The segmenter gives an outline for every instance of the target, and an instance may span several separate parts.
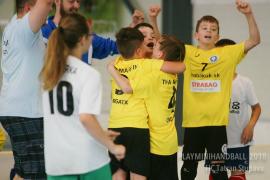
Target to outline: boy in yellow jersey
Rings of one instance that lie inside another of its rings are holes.
[[[3,149],[5,142],[6,139],[4,131],[2,127],[0,127],[0,151]]]
[[[124,87],[117,82],[112,81],[112,105],[109,123],[109,128],[121,132],[120,136],[116,138],[116,143],[121,143],[125,145],[126,149],[126,158],[119,163],[112,155],[112,160],[111,165],[113,174],[113,179],[125,179],[127,172],[130,172],[131,179],[145,179],[149,177],[150,165],[150,148],[148,123],[148,114],[145,103],[145,99],[144,84],[139,81],[135,80],[137,77],[141,77],[152,72],[161,70],[167,72],[176,73],[183,72],[185,68],[184,64],[180,62],[164,62],[160,60],[143,59],[145,45],[143,42],[144,36],[139,30],[131,28],[122,28],[116,36],[117,40],[117,46],[122,56],[117,59],[115,63],[115,68],[125,77],[130,80],[131,86],[133,89],[133,94],[126,94],[124,93],[130,91],[130,89],[119,87]],[[114,72],[113,74],[114,67],[109,66],[108,68],[114,78]],[[129,84],[123,76],[124,82]]]
[[[177,159],[178,144],[176,127],[175,126],[175,114],[174,116],[176,102],[177,78],[177,74],[170,74],[159,71],[154,71],[144,76],[138,77],[145,85],[145,102],[148,114],[149,114],[149,119],[148,123],[150,132],[150,161],[151,163],[150,180],[178,180]],[[185,49],[184,44],[172,36],[162,35],[160,40],[155,44],[152,57],[158,59],[163,59],[166,61],[184,61]]]
[[[211,163],[211,174],[214,180],[228,180],[227,173],[224,163],[224,154],[226,151],[227,138],[226,133],[226,127],[228,123],[229,110],[229,106],[233,76],[237,65],[248,51],[260,43],[260,35],[250,6],[247,2],[240,0],[236,0],[237,9],[244,14],[247,20],[249,28],[249,38],[244,42],[231,46],[215,48],[215,43],[219,38],[219,25],[217,19],[211,16],[203,16],[197,23],[195,37],[198,41],[198,47],[187,45],[185,58],[186,70],[184,74],[184,88],[183,111],[183,127],[185,128],[184,143],[182,158],[184,162],[181,171],[181,180],[194,180],[196,176],[197,172],[198,161],[204,159],[205,148],[207,151],[207,158]]]
[[[177,75],[165,73],[159,70],[136,77],[137,78],[129,81],[134,85],[134,81],[139,81],[140,85],[145,89],[141,93],[144,97],[146,107],[149,117],[148,123],[150,132],[150,160],[151,164],[150,171],[150,179],[157,180],[178,180],[177,165],[177,156],[178,146],[177,135],[174,116],[176,99]],[[172,36],[162,35],[160,40],[154,45],[152,58],[163,59],[166,61],[180,61],[184,60],[185,50],[184,44]],[[129,87],[131,90],[136,92],[136,89]],[[118,76],[117,80],[122,80]]]

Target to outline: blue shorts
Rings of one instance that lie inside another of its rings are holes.
[[[244,146],[246,147],[232,148],[228,148],[227,151],[227,157],[225,163],[226,167],[232,171],[239,170],[244,171],[248,171],[249,169],[249,146]]]
[[[240,170],[243,171],[248,171],[249,169],[249,146],[245,146],[245,147],[232,148],[228,148],[227,151],[225,163],[226,167],[232,171]],[[210,162],[211,161],[207,160],[205,162],[205,167],[210,167]]]

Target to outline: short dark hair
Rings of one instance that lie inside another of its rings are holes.
[[[16,11],[18,14],[24,7],[26,3],[28,3],[32,5],[34,5],[36,1],[37,0],[16,0],[16,5],[15,3]]]
[[[164,54],[164,60],[169,61],[183,61],[185,57],[185,47],[184,43],[183,43],[178,39],[174,36],[168,35],[163,35],[161,36],[160,45],[160,49]]]
[[[227,39],[223,38],[225,39],[220,39],[220,40],[216,42],[215,46],[218,47],[222,47],[228,45],[232,45],[236,44],[236,42],[230,39]]]
[[[147,27],[153,29],[153,26],[151,24],[143,22],[144,23],[140,23],[138,24],[133,28],[138,29],[141,27]]]
[[[129,58],[133,57],[136,50],[140,47],[144,40],[144,37],[142,33],[137,29],[129,27],[125,27],[127,28],[122,28],[116,35],[116,43],[119,51],[121,55],[125,58]]]
[[[196,28],[196,32],[198,32],[200,24],[203,22],[207,22],[216,23],[218,27],[218,35],[219,33],[219,23],[217,19],[213,16],[209,15],[206,15],[202,17],[197,21]]]

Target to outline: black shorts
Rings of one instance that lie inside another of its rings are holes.
[[[14,167],[16,173],[25,179],[46,179],[44,158],[44,154],[43,123],[43,118],[36,118],[14,117],[0,117],[0,121],[2,125],[7,132],[9,136],[11,141],[13,154],[15,163]]]
[[[205,157],[205,149],[207,150],[206,159],[210,161],[218,161],[225,160],[225,155],[227,147],[227,141],[226,126],[207,126],[207,127],[185,128],[184,143],[182,158],[183,161],[199,161],[204,159]]]
[[[178,180],[177,160],[177,153],[174,153],[176,154],[166,156],[153,154],[150,155],[151,159],[150,161],[151,163],[151,167],[150,176],[149,180]]]
[[[131,172],[144,176],[148,177],[150,173],[150,140],[149,129],[131,128],[110,128],[111,130],[116,131],[122,133],[116,138],[115,143],[117,144],[121,144],[125,146],[126,148],[126,154],[124,159],[120,161],[118,161],[110,152],[109,154],[111,158],[111,164],[110,162],[112,173],[113,174],[120,168],[127,172]]]

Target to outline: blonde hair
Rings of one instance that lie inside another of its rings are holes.
[[[77,46],[77,44],[83,36],[88,36],[89,32],[89,27],[85,18],[77,13],[73,13],[75,14],[70,14],[64,17],[61,21],[57,29],[53,31],[49,39],[45,59],[44,65],[40,74],[40,77],[43,82],[43,90],[49,90],[53,89],[58,82],[60,78],[61,78],[65,71],[66,63],[68,55],[70,55],[71,51]]]

